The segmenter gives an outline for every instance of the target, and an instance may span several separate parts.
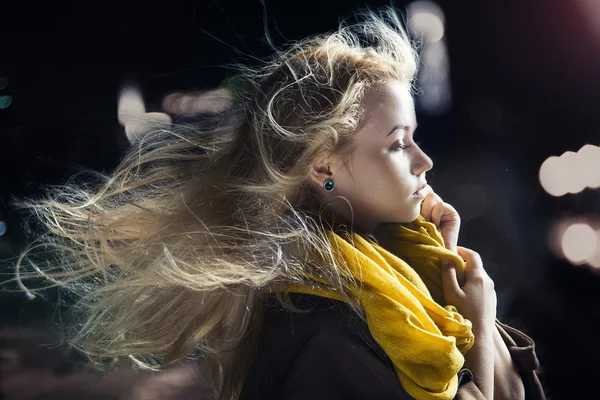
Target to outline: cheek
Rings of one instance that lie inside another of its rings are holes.
[[[404,163],[402,159],[398,160],[394,159],[390,159],[389,162],[382,165],[382,175],[386,176],[386,180],[395,186],[395,190],[400,190],[402,191],[410,189],[410,175],[408,163]],[[397,156],[400,158],[401,154]]]
[[[392,204],[397,201],[402,201],[408,196],[412,194],[410,181],[400,166],[393,163],[380,163],[377,167],[362,171],[360,175],[360,181],[357,179],[359,193],[356,194],[362,197],[366,197],[368,202],[380,205],[385,204]]]
[[[356,158],[349,164],[349,168],[339,182],[345,185],[353,186],[358,192],[354,195],[372,197],[374,201],[376,197],[383,197],[387,199],[391,196],[403,195],[411,189],[409,166],[402,157],[402,154],[395,154],[391,155],[375,151],[371,154],[363,153],[355,153]],[[350,176],[350,169],[352,173]]]

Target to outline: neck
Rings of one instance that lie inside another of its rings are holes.
[[[338,213],[335,213],[329,210],[321,210],[320,216],[324,217],[327,221],[335,226],[344,226],[349,228],[356,233],[362,236],[368,237],[377,243],[378,241],[375,233],[375,229],[365,229],[366,224],[361,223],[355,220],[351,224],[348,218],[343,216]]]

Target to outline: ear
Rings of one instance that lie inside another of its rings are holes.
[[[324,182],[329,178],[331,178],[332,174],[331,167],[336,163],[336,159],[330,152],[324,151],[317,154],[314,159],[311,168],[309,172],[309,178],[311,182],[319,187],[323,186]]]

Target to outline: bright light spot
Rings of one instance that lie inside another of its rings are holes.
[[[541,186],[552,196],[560,196],[570,193],[578,193],[582,191],[587,187],[594,188],[600,188],[600,147],[589,145],[585,145],[576,153],[568,151],[559,157],[552,156],[543,162],[539,171],[539,178]]]
[[[424,92],[420,97],[420,105],[429,113],[433,115],[439,115],[449,110],[451,106],[452,102],[451,92],[449,84],[446,80],[429,84],[423,88]]]
[[[597,235],[590,225],[583,223],[575,223],[566,228],[563,234],[561,243],[563,252],[566,258],[573,263],[578,264],[585,262],[585,260],[594,254],[597,246]]]
[[[444,18],[443,13],[439,6],[432,2],[426,1],[417,1],[410,4],[408,8],[409,14],[408,25],[411,31],[412,31],[429,43],[433,43],[442,39],[444,35]]]
[[[566,151],[560,158],[563,177],[562,184],[565,192],[574,194],[582,191],[586,185],[582,178],[583,176],[583,171],[581,171],[578,159],[579,159],[577,154],[571,151]]]
[[[562,186],[563,179],[561,175],[563,171],[561,167],[560,157],[552,156],[545,160],[540,168],[539,175],[540,182],[542,186],[547,192],[553,196],[562,196],[565,192]]]
[[[145,114],[145,107],[142,95],[137,87],[131,86],[126,86],[121,91],[118,102],[118,119],[122,126],[126,126],[126,124],[139,120],[139,116]]]
[[[171,119],[167,114],[158,112],[152,112],[146,113],[146,110],[142,95],[136,87],[130,85],[123,88],[118,99],[118,118],[120,123],[124,126],[126,135],[130,143],[134,142],[143,134],[152,129],[162,129],[171,125]]]
[[[0,221],[0,236],[2,236],[6,233],[7,229],[7,226],[5,222],[4,221]]]
[[[549,243],[549,247],[552,252],[558,257],[563,258],[565,257],[562,247],[562,239],[565,231],[567,227],[573,224],[573,222],[582,222],[580,221],[575,221],[571,218],[564,218],[555,221],[552,225],[548,235]]]
[[[168,127],[172,122],[170,117],[164,113],[152,112],[137,116],[137,119],[129,122],[125,125],[125,133],[130,143],[132,143],[138,139],[142,135],[152,129],[163,129]]]
[[[578,165],[582,178],[589,188],[600,188],[600,147],[586,144],[578,152]]]
[[[587,259],[586,257],[586,262],[591,266],[600,269],[600,230],[595,230],[596,236],[596,247],[594,252]]]
[[[423,50],[421,57],[424,63],[431,67],[438,69],[442,69],[444,72],[448,72],[448,61],[446,49],[444,42],[438,42],[428,44]]]
[[[423,92],[417,98],[418,105],[427,113],[433,115],[439,115],[448,111],[452,103],[452,91],[449,79],[449,63],[447,55],[446,45],[444,40],[445,20],[442,9],[435,3],[428,1],[416,1],[408,5],[408,28],[416,38],[422,39],[422,47],[420,51],[423,67],[419,69],[417,80]]]
[[[177,115],[196,115],[205,113],[212,114],[222,112],[230,106],[232,102],[232,95],[227,89],[219,88],[218,89],[210,90],[204,92],[188,93],[181,93],[177,92],[168,95],[163,99],[162,108],[169,113]]]

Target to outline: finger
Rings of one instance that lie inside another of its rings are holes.
[[[464,259],[462,260],[468,261],[465,259],[466,257],[470,258],[473,251],[465,247],[461,246],[457,246],[457,251],[459,255]]]
[[[430,220],[431,208],[427,197],[427,195],[423,201],[422,200],[421,207],[421,214],[425,220],[429,222]]]
[[[467,271],[471,277],[476,274],[480,274],[484,273],[483,267],[483,263],[479,254],[472,250],[459,246],[457,246],[457,251],[458,255],[462,257],[465,261],[466,265],[466,273]]]
[[[454,241],[450,239],[446,238],[444,238],[444,243],[448,250],[449,250],[454,253],[457,253],[456,246],[455,244],[454,246]]]
[[[441,224],[441,219],[443,215],[444,211],[445,204],[443,201],[439,201],[441,202],[436,203],[432,209],[431,214],[431,222],[435,224],[439,228]]]
[[[433,193],[429,193],[425,198],[422,203],[421,208],[421,213],[425,219],[426,221],[431,222],[431,216],[432,210],[435,205],[437,202],[436,195]]]
[[[459,285],[456,272],[456,268],[454,266],[451,262],[446,261],[441,263],[441,274],[444,294],[455,293],[460,295],[464,294],[462,290]]]
[[[457,246],[457,249],[456,249],[459,256],[466,262],[468,262],[472,261],[472,250],[466,248],[461,246]]]

